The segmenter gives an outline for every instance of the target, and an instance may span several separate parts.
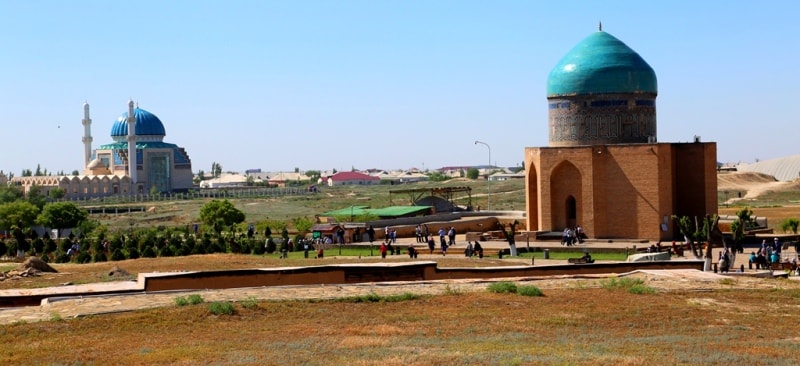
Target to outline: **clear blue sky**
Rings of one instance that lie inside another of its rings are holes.
[[[213,161],[234,172],[256,167],[268,171],[301,169],[436,168],[447,165],[475,165],[488,163],[487,148],[472,143],[477,139],[490,144],[492,164],[517,167],[522,161],[525,146],[547,146],[546,76],[562,56],[603,22],[603,29],[630,45],[655,69],[658,79],[658,138],[660,142],[689,142],[695,134],[718,143],[718,161],[726,162],[764,160],[798,153],[797,127],[800,123],[800,20],[800,3],[792,1],[408,1],[26,1],[0,1],[0,81],[1,126],[0,169],[19,175],[22,169],[35,169],[38,163],[49,172],[83,170],[82,105],[87,100],[92,110],[94,147],[111,142],[110,128],[131,97],[139,106],[159,116],[166,126],[166,141],[186,147],[196,170],[210,170]]]

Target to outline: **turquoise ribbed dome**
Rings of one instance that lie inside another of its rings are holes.
[[[135,134],[138,136],[150,135],[155,136],[165,136],[165,129],[163,124],[157,116],[145,110],[138,108],[134,108],[134,116],[136,120],[135,125]],[[111,134],[112,137],[120,137],[128,135],[128,122],[127,124],[128,113],[124,112],[115,122],[112,127]]]
[[[650,93],[657,94],[657,79],[654,71],[641,56],[617,38],[603,31],[598,31],[584,39],[565,55],[550,73],[547,82],[547,97],[578,95],[616,93]]]

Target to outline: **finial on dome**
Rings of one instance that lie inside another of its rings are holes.
[[[599,21],[598,27],[598,31],[601,31],[602,33],[602,21]]]

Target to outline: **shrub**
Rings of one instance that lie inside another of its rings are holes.
[[[450,296],[456,296],[461,295],[464,293],[457,287],[451,287],[448,283],[443,291],[443,295]]]
[[[137,248],[136,247],[132,247],[128,249],[128,254],[127,258],[130,259],[137,259],[141,257],[141,255]]]
[[[102,251],[98,251],[100,252],[95,252],[92,258],[92,261],[95,262],[105,262],[107,261],[107,257],[105,253]]]
[[[255,297],[251,296],[250,296],[240,302],[243,308],[248,309],[254,309],[258,308],[258,301]]]
[[[606,280],[601,280],[601,286],[605,289],[609,290],[618,289],[628,289],[635,285],[643,285],[644,281],[640,279],[636,278],[624,278],[620,279],[612,277]]]
[[[488,291],[495,293],[517,293],[517,287],[515,283],[507,281],[501,281],[499,282],[493,283],[488,286]]]
[[[191,294],[193,295],[189,295],[188,298],[189,302],[194,305],[202,303],[204,301],[201,295],[197,294]]]
[[[193,295],[176,297],[174,300],[176,304],[176,305],[181,306],[192,305],[196,305],[201,303],[204,301],[202,297],[198,294],[191,294]]]
[[[628,288],[627,292],[633,294],[653,294],[657,292],[654,288],[641,284],[637,284]]]
[[[141,254],[142,257],[147,258],[155,258],[157,257],[156,253],[153,248],[154,247],[149,246],[145,246]]]
[[[274,253],[277,249],[277,246],[274,240],[270,237],[267,239],[266,248],[266,253],[270,254]]]
[[[58,252],[56,252],[55,262],[58,263],[67,263],[69,262],[71,258],[65,253],[67,252],[60,251]]]
[[[192,247],[191,254],[206,254],[205,249],[203,245],[195,245],[193,249]]]
[[[119,247],[112,252],[111,259],[112,261],[116,261],[125,260],[126,258],[121,249]]]
[[[533,285],[526,285],[522,286],[517,287],[517,293],[524,296],[533,296],[537,297],[539,296],[543,296],[543,292],[537,287]]]
[[[258,241],[259,240],[254,240],[251,244],[252,252],[252,254],[259,255],[263,255],[265,252],[265,245]]]
[[[52,240],[47,237],[46,236],[44,240],[44,245],[43,252],[46,253],[51,253],[55,251],[56,251],[57,247],[55,241]]]
[[[38,238],[33,241],[32,246],[35,252],[38,253],[43,253],[44,251],[44,241],[40,238]]]
[[[233,304],[230,302],[214,302],[209,304],[209,310],[212,314],[217,315],[232,315],[235,313]]]
[[[159,250],[159,256],[162,257],[170,257],[174,256],[174,251],[172,246],[165,246]]]
[[[91,262],[92,257],[91,256],[87,251],[80,251],[75,257],[75,262],[81,264],[83,264]]]
[[[174,300],[177,306],[184,306],[189,305],[189,302],[187,298],[182,296],[178,297],[177,296]]]

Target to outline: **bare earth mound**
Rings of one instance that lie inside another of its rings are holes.
[[[789,182],[777,181],[773,176],[765,174],[753,172],[723,172],[718,174],[718,191],[743,191],[747,193],[740,199],[755,198],[769,191],[779,192],[796,190],[800,189],[800,180]],[[729,200],[731,202],[737,201],[740,198],[736,197]]]

